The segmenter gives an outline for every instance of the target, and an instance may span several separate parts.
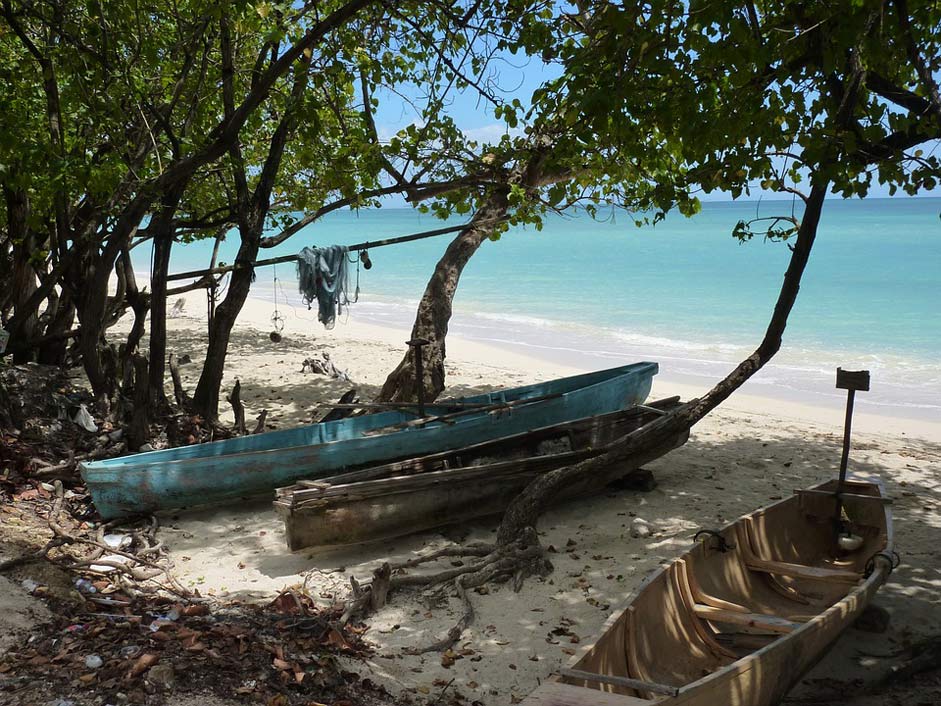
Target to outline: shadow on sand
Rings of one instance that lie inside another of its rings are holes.
[[[621,603],[647,573],[682,552],[697,529],[719,526],[802,487],[836,476],[841,440],[839,435],[792,427],[768,429],[767,439],[747,438],[731,428],[693,439],[685,446],[649,465],[661,485],[653,492],[613,491],[561,504],[542,517],[539,529],[544,546],[564,547],[571,538],[579,549],[552,555],[555,571],[548,581],[559,584],[547,602],[545,584],[530,580],[519,595],[504,588],[476,598],[484,625],[488,615],[512,616],[511,625],[501,625],[513,644],[497,647],[490,663],[496,670],[502,663],[526,664],[534,677],[543,678],[567,658],[546,646],[545,625],[554,612],[584,610],[586,590],[567,576],[590,576],[592,604],[604,608],[580,617],[580,633],[585,641],[596,633],[607,614]],[[801,702],[837,703],[849,693],[857,693],[897,661],[890,657],[904,643],[941,632],[941,444],[921,441],[886,451],[877,437],[867,436],[854,444],[850,467],[852,474],[881,476],[894,503],[895,541],[903,562],[876,596],[875,603],[891,613],[890,629],[880,635],[849,629],[819,665],[807,675],[788,698]],[[191,581],[197,567],[220,567],[228,594],[246,599],[271,598],[273,590],[308,579],[326,597],[344,596],[350,574],[366,579],[373,567],[385,560],[398,561],[448,542],[439,530],[370,544],[293,554],[285,548],[283,527],[266,499],[237,506],[184,512],[170,520],[165,539],[174,557],[190,559],[176,564]],[[408,624],[415,598],[394,599],[391,608],[402,625],[394,634],[380,639],[383,646],[393,647],[429,641],[421,626]],[[499,518],[487,518],[462,528],[472,541],[491,539]],[[656,531],[646,540],[630,537],[630,515],[642,516]],[[904,468],[904,479],[887,474],[886,467]],[[520,682],[521,693],[536,684],[523,675]],[[303,384],[291,384],[277,388],[284,394]],[[520,612],[519,605],[530,606],[533,612]],[[536,655],[540,663],[528,666]]]

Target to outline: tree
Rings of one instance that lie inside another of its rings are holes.
[[[935,79],[939,66],[938,8],[925,2],[910,8],[905,1],[889,5],[826,3],[699,3],[657,2],[635,7],[598,1],[579,3],[580,15],[561,19],[577,35],[549,48],[565,66],[562,77],[534,99],[535,120],[565,125],[571,138],[601,158],[600,170],[584,169],[555,189],[561,200],[582,198],[585,187],[590,200],[598,201],[639,185],[668,198],[653,201],[667,206],[671,198],[720,188],[738,196],[757,182],[763,188],[794,194],[804,206],[800,219],[779,219],[761,234],[790,248],[792,254],[765,334],[755,351],[701,398],[623,438],[604,456],[539,476],[508,506],[493,546],[467,548],[466,554],[478,557],[462,574],[445,573],[467,603],[466,588],[494,578],[515,576],[518,583],[526,574],[547,569],[534,528],[539,516],[560,493],[589,473],[669,446],[669,440],[693,426],[728,397],[778,352],[816,236],[827,194],[865,196],[874,179],[912,194],[933,187],[939,175],[939,159],[915,148],[941,138],[941,104]],[[744,240],[761,231],[755,223],[740,223],[733,234]],[[443,644],[452,644],[473,611],[469,611]],[[622,181],[624,164],[632,165],[640,179]],[[652,150],[662,159],[650,161]]]
[[[517,32],[502,39],[499,50],[556,66],[560,76],[540,86],[526,102],[516,98],[495,103],[494,114],[506,123],[509,132],[498,145],[487,145],[468,168],[489,175],[489,184],[471,203],[477,212],[468,229],[458,234],[437,264],[418,307],[411,337],[430,341],[422,350],[425,398],[433,399],[444,390],[445,343],[454,295],[466,263],[486,240],[497,240],[509,225],[529,223],[541,228],[544,214],[579,207],[593,217],[597,203],[612,203],[632,211],[651,214],[642,221],[657,220],[673,207],[690,216],[699,209],[698,201],[690,193],[674,150],[641,120],[619,123],[602,112],[603,89],[581,96],[574,61],[575,48],[594,32],[606,33],[605,23],[612,19],[605,10],[574,15],[563,9],[548,7],[539,12],[522,13],[511,16]],[[673,18],[652,13],[632,26],[632,47],[650,64],[670,65],[667,55],[676,45],[663,39]],[[409,352],[388,377],[378,397],[379,401],[406,401],[415,399],[416,386],[414,358]],[[636,106],[658,99],[664,87],[663,78],[653,76],[629,82]],[[445,214],[453,209],[453,194],[430,207]],[[584,123],[586,113],[593,119],[604,116],[608,124]]]
[[[29,69],[26,80],[16,80],[16,113],[29,101],[46,106],[47,121],[27,123],[31,138],[46,157],[26,187],[36,222],[55,223],[54,247],[36,252],[36,240],[10,236],[20,218],[11,179],[9,226],[0,241],[13,252],[17,270],[38,286],[3,304],[4,322],[14,333],[13,351],[27,357],[39,339],[77,340],[76,350],[99,401],[111,399],[142,337],[144,316],[150,314],[149,397],[159,409],[163,402],[166,297],[171,292],[166,279],[171,248],[176,240],[217,236],[231,226],[236,228],[241,245],[230,287],[211,324],[209,350],[194,400],[199,411],[214,418],[229,334],[253,279],[251,266],[260,249],[280,243],[336,208],[373,206],[381,195],[400,192],[415,202],[449,193],[473,194],[488,173],[466,173],[466,143],[445,111],[451,91],[488,91],[482,77],[489,55],[474,39],[503,27],[503,5],[526,9],[535,2],[444,4],[435,2],[381,3],[364,0],[294,8],[287,5],[235,6],[210,0],[192,0],[167,13],[161,7],[116,3],[100,8],[60,0],[51,4],[4,1],[1,15],[9,30],[1,46]],[[387,141],[380,140],[373,116],[381,97],[409,100],[420,121]],[[130,249],[149,243],[153,249],[152,293],[139,292],[130,264]],[[106,340],[105,331],[129,306],[135,311],[135,325],[120,351]],[[61,294],[62,325],[40,332],[33,323]],[[18,143],[10,141],[10,161],[24,159]],[[33,274],[24,269],[22,252],[33,258]],[[140,25],[144,15],[158,24],[149,32]],[[117,293],[108,295],[111,275],[117,274]],[[49,184],[42,202],[34,195]],[[453,198],[455,209],[468,196]],[[212,285],[207,278],[190,286]]]

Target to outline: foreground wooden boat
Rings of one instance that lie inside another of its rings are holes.
[[[285,430],[80,464],[82,476],[100,514],[107,519],[165,509],[224,502],[268,492],[302,478],[321,478],[348,468],[422,455],[472,444],[578,418],[617,411],[644,401],[659,367],[653,362],[642,362],[601,371],[426,406],[427,416],[418,420],[414,411],[395,410]]]
[[[638,407],[572,421],[437,454],[367,468],[315,481],[302,481],[290,487],[278,489],[274,506],[285,521],[287,543],[291,550],[385,539],[502,512],[516,494],[537,475],[603,454],[615,440],[680,406],[677,397]],[[566,497],[590,493],[687,441],[687,430],[661,446],[642,455],[618,463],[611,469],[595,473],[567,493]]]
[[[571,665],[529,695],[524,706],[645,706],[649,704],[697,706],[770,706],[777,703],[863,610],[892,569],[892,516],[879,481],[855,480],[847,482],[841,496],[851,532],[863,541],[854,551],[837,549],[834,531],[835,481],[823,483],[737,520],[646,579],[625,607],[608,620],[599,639],[586,647]]]

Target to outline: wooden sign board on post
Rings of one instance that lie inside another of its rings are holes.
[[[848,371],[837,367],[836,388],[841,389],[864,391],[869,391],[870,387],[870,374],[868,370],[856,371]]]

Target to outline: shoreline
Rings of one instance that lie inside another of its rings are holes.
[[[720,377],[692,376],[678,373],[656,356],[594,359],[576,356],[540,355],[530,345],[475,339],[463,335],[460,323],[452,328],[447,340],[448,387],[466,384],[452,379],[450,372],[468,361],[490,362],[496,369],[537,372],[546,378],[561,377],[642,359],[660,362],[660,372],[654,379],[652,398],[678,395],[687,400],[705,393]],[[329,345],[337,351],[334,355],[337,367],[344,368],[342,349],[348,344],[379,343],[397,350],[388,367],[370,371],[370,377],[377,374],[383,378],[391,371],[405,351],[404,343],[410,335],[411,321],[406,325],[374,322],[356,314],[355,305],[337,321],[333,330],[327,330],[317,321],[316,310],[308,311],[304,305],[282,305],[278,307],[284,319],[284,336],[302,336]],[[835,389],[832,378],[828,388],[808,395],[752,379],[719,407],[737,412],[786,418],[790,421],[802,420],[841,429],[844,421],[845,392]],[[868,393],[859,393],[853,424],[855,430],[877,434],[886,433],[937,441],[941,440],[941,418],[936,420],[924,410],[872,403]],[[250,295],[239,317],[235,330],[250,328],[263,333],[272,330],[271,317],[273,302]],[[186,300],[182,317],[194,323],[195,330],[206,320],[205,303],[199,293],[189,293],[180,297]]]

